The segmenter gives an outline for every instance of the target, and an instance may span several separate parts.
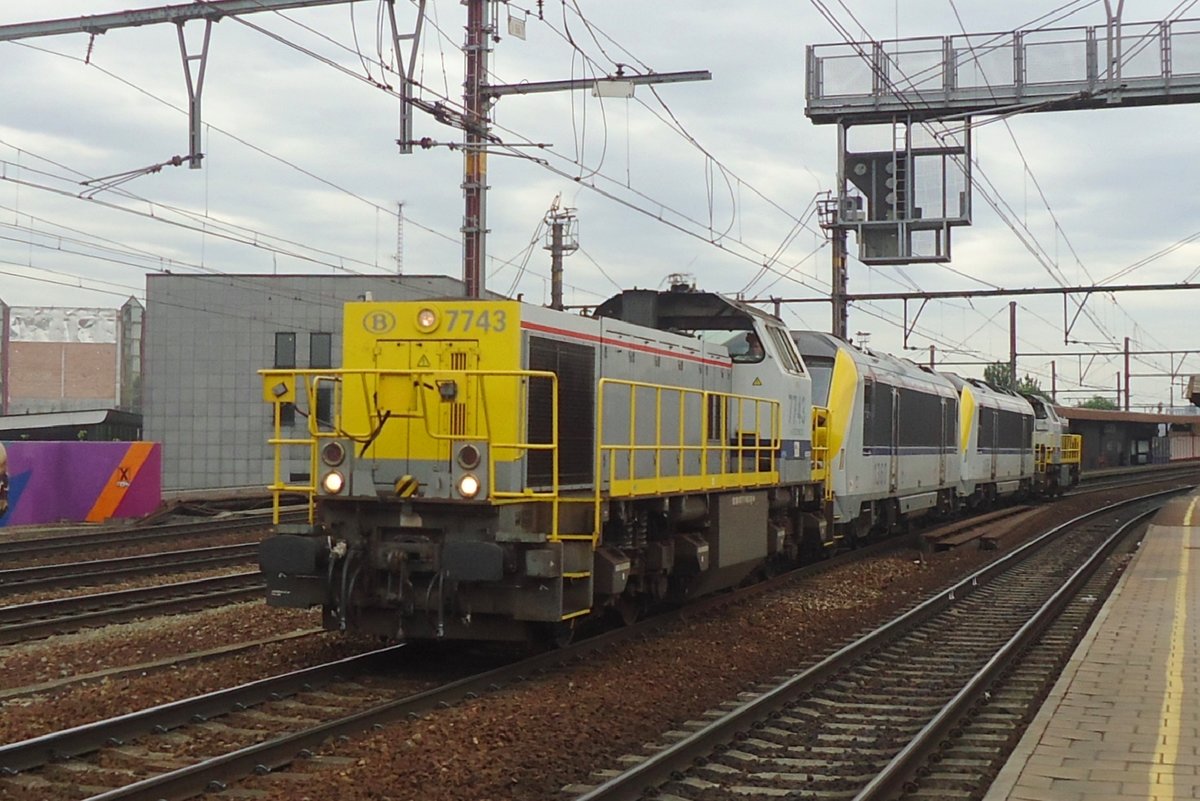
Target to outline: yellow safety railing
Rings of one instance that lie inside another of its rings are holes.
[[[748,396],[609,378],[601,379],[598,386],[595,467],[595,507],[593,545],[601,532],[602,505],[605,498],[640,497],[692,491],[767,486],[779,482],[776,458],[781,446],[781,417],[779,401]],[[621,430],[609,432],[606,409],[613,402],[624,403],[628,413],[616,416]],[[610,401],[609,394],[620,387],[629,391],[627,400]],[[652,394],[652,400],[644,403],[638,407],[641,394]],[[664,426],[673,422],[671,437],[665,437]],[[638,434],[652,426],[653,438]],[[758,434],[765,429],[771,433],[765,439]],[[624,435],[627,441],[610,441]]]
[[[1049,450],[1046,445],[1039,444],[1035,446],[1035,473],[1044,473],[1049,460]]]
[[[819,482],[824,486],[825,497],[829,497],[831,487],[828,481],[829,471],[828,459],[829,425],[829,416],[830,412],[828,408],[814,405],[812,409],[812,468],[811,477],[813,481]]]
[[[1082,452],[1082,436],[1075,434],[1066,434],[1062,436],[1062,462],[1065,464],[1080,464]]]
[[[325,370],[274,369],[258,371],[264,380],[264,399],[274,405],[274,435],[267,441],[274,449],[274,478],[268,488],[273,495],[275,522],[279,520],[280,497],[287,492],[308,494],[309,522],[313,521],[319,453],[322,440],[343,438],[364,444],[375,440],[389,420],[421,420],[426,438],[439,441],[474,440],[487,443],[488,496],[494,503],[516,503],[532,500],[549,501],[552,505],[550,540],[558,539],[559,466],[558,441],[558,393],[557,374],[547,371],[519,370],[399,370],[361,369]],[[530,386],[536,379],[550,382],[550,436],[547,442],[535,443],[519,437],[525,431],[523,423],[511,425],[516,438],[502,441],[489,415],[488,379],[508,379],[516,382],[518,405],[516,420],[525,420]],[[497,489],[496,466],[500,454],[519,458],[519,454],[540,450],[551,452],[551,487],[536,490],[528,486],[506,490]],[[464,382],[464,394],[478,397],[480,413],[459,419],[462,430],[449,432],[438,413],[441,407],[432,401],[446,381]],[[283,436],[282,409],[287,403],[296,404],[296,383],[301,381],[308,408],[297,411],[307,416],[307,437]],[[281,479],[285,447],[308,447],[309,484],[290,484]],[[402,409],[379,403],[379,388],[390,379],[402,379],[412,390],[409,408]],[[360,382],[352,396],[363,404],[360,416],[368,425],[362,432],[346,429],[344,408],[347,381],[354,379]],[[331,429],[322,430],[316,414],[318,389],[322,381],[331,383]]]

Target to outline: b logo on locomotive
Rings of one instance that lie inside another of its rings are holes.
[[[364,329],[373,334],[379,335],[388,333],[395,329],[396,325],[396,319],[395,315],[388,311],[374,311],[365,315],[363,319],[363,325]]]

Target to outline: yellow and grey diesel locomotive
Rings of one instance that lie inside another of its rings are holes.
[[[778,318],[717,294],[676,286],[668,291],[623,291],[585,316],[507,300],[445,300],[346,304],[340,369],[263,371],[265,399],[275,410],[275,497],[302,492],[310,498],[308,524],[281,526],[259,549],[271,605],[324,608],[324,626],[394,638],[563,641],[583,618],[606,611],[629,622],[658,601],[676,602],[740,584],[759,571],[818,557],[837,543],[903,531],[915,517],[989,505],[1006,496],[1049,494],[1078,479],[1079,442],[1047,403],[850,345],[826,334],[787,331]],[[306,464],[306,484],[284,480],[283,464]],[[309,420],[304,434],[290,432],[283,421],[299,413]]]
[[[824,411],[811,402],[811,380],[787,331],[777,318],[718,295],[679,287],[672,291],[627,290],[587,317],[508,300],[450,300],[346,304],[341,367],[336,370],[264,370],[264,397],[276,410],[276,493],[307,491],[313,500],[310,524],[282,527],[260,546],[269,604],[294,607],[323,606],[325,626],[399,638],[562,639],[582,617],[607,609],[628,620],[659,600],[675,601],[737,585],[775,560],[790,562],[824,548],[832,534],[824,522]],[[299,448],[310,465],[310,484],[288,484],[280,466],[287,451]],[[308,414],[308,433],[290,439],[280,421],[288,408]]]

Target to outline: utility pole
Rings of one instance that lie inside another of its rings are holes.
[[[1017,301],[1010,301],[1009,305],[1010,329],[1010,357],[1009,361],[1011,389],[1016,390],[1018,386],[1017,373]]]
[[[1057,403],[1056,372],[1056,363],[1053,359],[1051,362],[1051,398],[1052,402]]]
[[[492,139],[490,131],[490,106],[494,100],[503,95],[589,88],[599,94],[613,94],[613,88],[631,98],[635,84],[652,84],[711,79],[709,71],[624,75],[619,65],[616,75],[605,78],[497,85],[487,84],[488,55],[491,51],[490,41],[498,38],[493,17],[494,0],[461,0],[467,7],[467,24],[464,48],[466,61],[464,88],[464,175],[462,187],[464,192],[463,249],[463,283],[466,297],[477,298],[483,296],[485,285],[487,218],[486,211],[487,175],[487,148]]]
[[[832,273],[830,299],[832,307],[831,324],[831,333],[838,338],[848,342],[848,320],[847,297],[848,292],[847,255],[848,228],[838,224],[839,197],[822,198],[818,203],[818,213],[820,225],[825,231],[831,242]]]
[[[547,235],[548,243],[545,247],[551,254],[551,309],[563,310],[563,256],[578,250],[578,240],[575,222],[574,209],[566,208],[559,210],[558,205],[560,199],[556,197],[545,219],[549,227]]]
[[[404,237],[404,202],[398,202],[396,251],[396,271],[397,275],[403,275]]]
[[[831,298],[833,308],[832,312],[831,329],[834,336],[843,339],[847,339],[848,327],[848,315],[847,300],[848,280],[846,264],[847,258],[847,229],[839,227],[834,230],[832,236],[832,285]]]
[[[1125,392],[1124,411],[1130,411],[1130,339],[1127,335],[1124,339],[1124,388]]]
[[[493,32],[491,17],[492,3],[487,0],[467,0],[468,13],[466,40],[464,47],[466,61],[464,103],[465,112],[464,175],[462,186],[465,206],[463,225],[463,281],[466,298],[479,298],[483,295],[485,280],[486,239],[486,137],[488,122],[488,102],[483,93],[490,47],[489,38]]]

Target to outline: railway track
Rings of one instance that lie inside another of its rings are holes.
[[[258,569],[224,576],[132,589],[78,596],[0,607],[0,646],[153,615],[190,611],[260,598],[263,592],[263,581]]]
[[[1123,471],[1115,472],[1106,471],[1081,474],[1079,485],[1065,494],[1069,496],[1103,489],[1133,486],[1169,480],[1174,478],[1189,479],[1200,475],[1200,462],[1193,461],[1174,464],[1155,465],[1139,467],[1130,467]]]
[[[219,788],[236,779],[285,767],[329,740],[415,717],[555,671],[560,672],[585,664],[590,656],[670,625],[682,617],[702,615],[767,590],[762,583],[729,595],[703,600],[679,612],[659,616],[642,625],[613,631],[560,649],[448,683],[428,682],[428,689],[398,697],[394,690],[384,698],[355,679],[403,653],[400,646],[223,691],[0,747],[0,798],[45,795],[57,798],[86,797],[95,801],[182,799]],[[802,580],[863,556],[895,548],[895,543],[878,543],[779,578],[776,583]],[[228,748],[204,759],[185,755],[217,751],[210,742],[214,737],[239,740],[242,747]],[[158,766],[158,772],[148,776],[147,764]]]
[[[156,722],[141,730],[144,738],[156,727],[170,730],[169,745],[155,744],[158,740],[130,740],[137,732],[117,737],[110,732],[77,752],[66,748],[64,739],[48,749],[40,767],[10,765],[4,757],[11,747],[0,748],[0,772],[16,770],[20,774],[0,781],[0,798],[49,797],[48,787],[79,786],[86,795],[109,801],[120,799],[185,798],[256,772],[268,772],[287,765],[328,739],[363,732],[387,723],[425,714],[431,710],[548,672],[563,673],[587,661],[590,654],[606,652],[622,640],[645,637],[653,628],[635,627],[614,632],[576,646],[420,693],[380,703],[370,701],[371,691],[356,691],[351,683],[346,687],[360,695],[361,705],[352,705],[327,687],[311,695],[308,690],[284,700],[242,698],[235,703],[248,708],[220,718],[220,711],[191,711],[186,717],[205,721],[176,728]],[[691,606],[679,616],[696,616],[735,602],[740,592]],[[121,745],[107,747],[96,758],[96,765],[81,756],[106,740],[122,741]],[[226,742],[234,735],[243,738],[241,747],[217,746],[214,741]],[[813,567],[818,573],[837,563],[836,559]],[[654,625],[669,626],[675,615],[666,615]],[[55,790],[53,797],[76,798],[65,791]],[[288,691],[275,689],[265,695],[286,695]],[[68,764],[56,761],[68,755],[74,756]],[[356,710],[352,715],[343,714],[349,707]],[[884,542],[884,550],[897,544]],[[750,589],[752,595],[766,585]]]
[[[38,737],[0,747],[0,798],[28,793],[58,798],[141,799],[187,798],[207,790],[222,789],[225,781],[286,764],[329,738],[361,731],[390,720],[403,720],[498,687],[498,683],[519,678],[510,668],[500,668],[446,684],[432,679],[390,679],[385,676],[404,655],[405,644],[395,646]],[[538,670],[562,661],[559,655],[551,654],[522,663],[525,670]],[[194,754],[219,751],[217,756],[199,759]]]
[[[238,565],[253,561],[257,553],[258,543],[246,543],[151,553],[132,556],[6,569],[0,570],[0,596],[46,589],[61,589],[119,581],[135,577],[202,570]]]
[[[1119,571],[1108,558],[1123,536],[1157,509],[1162,497],[1131,502],[1093,512],[1049,532],[795,676],[765,688],[711,720],[695,722],[650,757],[591,788],[571,788],[578,801],[660,797],[676,800],[730,798],[853,798],[857,801],[896,798],[911,792],[922,798],[972,798],[972,792],[989,781],[1020,733],[1020,722],[1051,685]],[[1032,657],[1021,658],[1032,645]]]
[[[24,538],[0,540],[0,563],[8,565],[21,561],[29,561],[65,553],[84,553],[104,548],[153,543],[171,543],[190,538],[216,536],[223,534],[269,528],[272,524],[270,511],[215,517],[192,522],[156,524],[143,527],[132,526],[78,530],[63,534],[37,535],[36,531],[23,534]],[[291,510],[284,513],[281,522],[297,522],[306,518],[306,512]]]

